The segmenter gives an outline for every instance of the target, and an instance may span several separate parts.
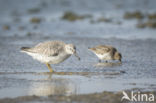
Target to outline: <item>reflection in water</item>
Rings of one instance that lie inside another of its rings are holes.
[[[110,84],[113,83],[109,80],[105,82],[104,81],[104,80],[99,78],[97,79],[93,78],[100,75],[104,77],[108,76],[111,77],[121,75],[120,71],[112,71],[107,72],[71,72],[60,72],[48,73],[50,72],[39,73],[35,74],[35,78],[37,76],[41,77],[41,75],[47,78],[38,78],[36,81],[36,79],[32,82],[28,92],[29,95],[43,96],[56,95],[71,95],[75,94],[86,93],[100,92],[104,90],[106,86],[106,88],[110,87]],[[92,77],[92,81],[90,81],[91,79]],[[96,87],[98,88],[95,88]]]
[[[33,82],[29,91],[29,94],[32,95],[41,96],[56,95],[67,95],[76,94],[76,85],[71,80],[63,78],[64,79],[60,78],[52,78],[50,79],[51,74],[50,76],[49,74],[49,80],[40,81],[38,82]]]
[[[100,67],[108,67],[119,66],[123,63],[119,62],[114,63],[110,62],[105,63],[107,62],[105,62],[103,63],[99,63],[95,64],[95,66]]]
[[[48,76],[48,80],[53,80],[52,79],[52,75],[55,76],[53,75],[57,76],[55,75],[62,76],[66,76],[70,77],[73,76],[77,76],[90,77],[98,75],[104,75],[102,76],[107,75],[111,75],[109,76],[115,75],[119,75],[124,72],[120,71],[109,71],[107,72],[57,72],[49,73],[51,72],[38,73],[38,75],[50,75]],[[47,79],[45,79],[43,80],[47,80]]]

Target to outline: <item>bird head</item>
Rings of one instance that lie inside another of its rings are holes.
[[[76,47],[72,44],[66,44],[65,49],[67,53],[73,55],[74,54],[78,59],[79,61],[80,59],[80,58],[76,52]]]
[[[117,52],[115,52],[114,58],[115,60],[119,60],[121,62],[122,57],[121,53]]]

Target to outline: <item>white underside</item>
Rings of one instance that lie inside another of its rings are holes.
[[[111,53],[106,53],[102,55],[100,54],[95,54],[97,55],[99,59],[104,60],[111,60],[112,58],[110,54]]]
[[[64,60],[71,56],[72,55],[61,53],[60,55],[56,56],[48,56],[35,53],[25,52],[26,53],[34,58],[34,59],[39,61],[43,63],[56,64],[63,62]]]

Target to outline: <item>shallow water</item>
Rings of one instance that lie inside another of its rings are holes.
[[[148,78],[132,79],[133,78],[127,79],[120,79],[116,77],[123,74],[119,73],[116,75],[104,72],[105,73],[88,73],[90,72],[84,73],[75,73],[67,72],[65,73],[63,72],[51,74],[52,73],[32,73],[26,72],[28,73],[17,73],[1,74],[1,78],[3,78],[3,82],[1,84],[0,94],[0,98],[4,98],[9,97],[14,98],[20,96],[25,96],[30,95],[30,96],[34,95],[39,96],[60,95],[64,95],[66,96],[78,94],[84,94],[95,93],[95,92],[99,93],[102,91],[107,91],[116,92],[128,89],[136,88],[140,88],[140,89],[145,91],[149,90],[152,91],[156,89],[156,88],[151,87],[151,86],[156,84],[152,82],[156,79],[152,78]]]
[[[155,65],[156,57],[155,52],[156,48],[155,48],[156,40],[133,40],[111,39],[102,39],[98,38],[94,39],[86,38],[70,38],[56,37],[52,39],[60,39],[64,41],[71,42],[77,45],[79,57],[80,56],[82,61],[78,61],[76,57],[72,56],[64,62],[56,65],[51,65],[57,73],[50,74],[46,65],[40,63],[34,60],[29,56],[25,54],[19,52],[19,47],[26,45],[33,45],[33,42],[39,42],[38,38],[34,39],[28,38],[17,38],[19,37],[13,38],[6,38],[4,37],[0,40],[2,41],[1,46],[2,50],[0,51],[1,57],[0,61],[1,65],[0,72],[0,98],[10,97],[14,98],[15,97],[33,95],[39,96],[58,95],[65,95],[86,94],[95,93],[95,92],[99,93],[103,91],[119,92],[120,91],[130,89],[137,88],[142,91],[155,91],[156,89],[155,75],[156,63]],[[122,54],[123,56],[122,64],[117,61],[106,63],[98,63],[98,58],[85,48],[90,45],[95,45],[99,42],[103,44],[110,44],[115,45]],[[79,43],[80,41],[86,44],[84,45]],[[51,39],[47,39],[43,39],[43,41]],[[127,48],[131,46],[131,49]]]
[[[127,20],[123,19],[123,14],[127,11],[134,11],[138,10],[146,14],[155,12],[155,0],[149,0],[151,1],[143,0],[97,0],[86,0],[46,0],[34,0],[34,2],[27,0],[0,0],[0,65],[0,100],[8,100],[4,98],[14,98],[14,100],[24,98],[20,96],[25,96],[27,101],[29,97],[36,98],[32,95],[38,96],[38,100],[43,97],[56,96],[69,96],[86,94],[88,96],[93,93],[98,93],[103,96],[101,92],[105,91],[110,92],[120,92],[124,90],[129,90],[136,89],[142,91],[156,91],[156,52],[156,29],[146,28],[142,29],[136,28],[136,23],[141,22],[135,19],[131,20]],[[40,42],[50,40],[60,40],[69,43],[73,43],[76,45],[78,54],[81,58],[79,62],[76,57],[72,56],[62,63],[52,66],[56,72],[54,74],[50,74],[45,64],[42,64],[33,59],[29,56],[19,51],[22,46],[32,46]],[[121,64],[117,61],[109,61],[109,63],[98,63],[97,57],[86,48],[95,46],[100,44],[112,45],[117,48],[119,52],[121,52],[123,58]],[[67,11],[72,11],[75,13],[80,14],[90,14],[93,18],[87,18],[82,20],[78,20],[73,22],[61,19],[62,15]],[[112,22],[108,23],[104,22],[99,22],[91,23],[101,17],[111,18]],[[42,19],[41,23],[33,23],[29,21],[33,17],[38,17]],[[38,8],[41,10],[37,13],[31,14],[27,11],[33,8]],[[108,100],[113,100],[109,97],[113,95],[108,95]],[[3,25],[7,25],[11,28],[8,29]],[[36,103],[30,100],[29,103]],[[106,101],[106,103],[112,103],[107,101]],[[89,97],[86,98],[90,101]]]

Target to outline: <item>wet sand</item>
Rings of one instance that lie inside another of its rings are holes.
[[[142,93],[153,93],[155,96],[156,86],[156,80],[155,82],[156,75],[155,71],[156,71],[156,37],[155,22],[148,23],[149,15],[151,19],[155,19],[154,13],[155,11],[155,0],[125,0],[124,2],[121,0],[84,0],[80,0],[76,1],[70,0],[34,0],[34,2],[27,0],[1,0],[0,3],[0,103],[61,103],[120,103],[123,95],[122,92],[126,91],[127,93],[140,91]],[[40,42],[51,40],[60,40],[68,43],[72,43],[76,45],[78,53],[82,61],[78,61],[76,57],[72,56],[62,63],[56,65],[52,65],[56,73],[51,74],[45,64],[42,64],[25,54],[20,52],[20,48],[23,46],[33,46]],[[88,47],[92,47],[100,44],[111,45],[117,48],[120,53],[121,51],[123,59],[121,64],[117,61],[111,61],[107,63],[98,63],[98,58],[93,53],[88,50]],[[140,25],[145,22],[146,25]]]
[[[121,92],[124,90],[131,90],[135,88],[141,92],[150,91],[152,92],[156,90],[156,84],[155,80],[156,76],[154,70],[155,72],[156,53],[155,55],[156,48],[154,45],[156,44],[156,40],[152,39],[140,40],[126,40],[113,38],[107,39],[95,38],[61,37],[57,36],[45,38],[37,37],[33,38],[25,36],[27,37],[4,37],[0,38],[0,45],[1,49],[0,54],[1,57],[0,62],[1,67],[0,68],[0,101],[7,102],[5,101],[25,102],[29,102],[31,103],[47,101],[47,103],[51,101],[56,102],[54,101],[70,102],[68,101],[82,102],[86,102],[86,103],[105,100],[109,103],[113,103],[113,101],[120,101],[121,97]],[[20,46],[30,46],[35,44],[41,41],[47,41],[49,40],[61,40],[69,43],[73,43],[77,45],[78,54],[80,55],[82,61],[78,61],[74,56],[72,56],[64,62],[56,65],[51,65],[57,73],[51,74],[45,65],[38,62],[33,59],[27,55],[20,52]],[[96,45],[99,44],[105,44],[114,45],[122,53],[123,57],[122,64],[120,64],[116,61],[108,63],[98,63],[97,57],[89,51],[88,51],[87,47]],[[12,97],[14,99],[8,99]],[[93,97],[93,99],[88,99]]]
[[[0,99],[0,102],[3,103],[11,103],[9,102],[14,103],[122,103],[120,102],[124,103],[131,102],[127,100],[120,101],[123,96],[122,92],[101,92],[103,93],[98,93],[79,95],[64,96],[60,95],[50,95],[47,97],[41,97],[33,95],[34,96],[23,96],[15,98],[10,98]],[[153,94],[154,96],[155,97],[156,95],[156,93],[154,92],[142,92],[142,94],[148,94],[146,95]],[[130,92],[129,91],[125,91],[126,93],[130,95]],[[139,103],[146,103],[143,101],[139,101]],[[156,100],[154,97],[154,101],[156,101]]]

